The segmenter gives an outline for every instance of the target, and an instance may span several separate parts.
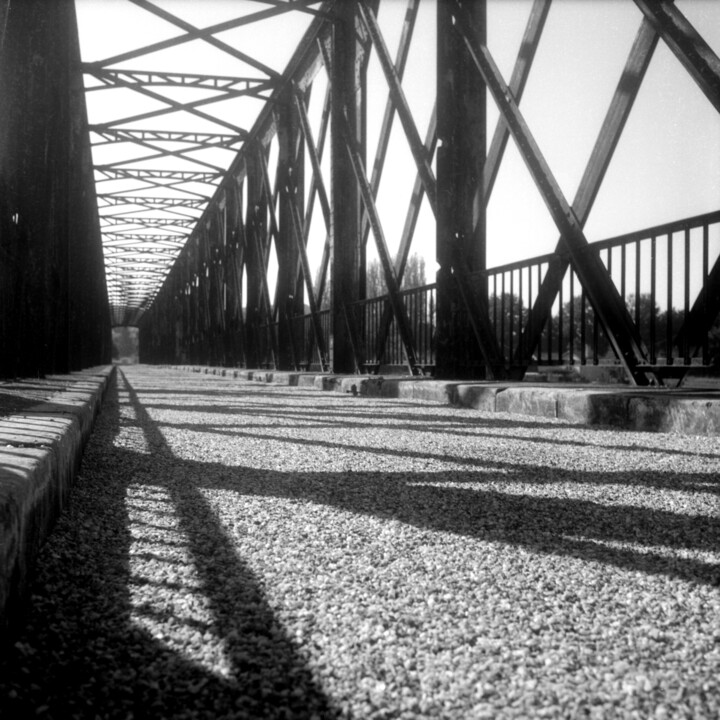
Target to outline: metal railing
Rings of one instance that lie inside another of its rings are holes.
[[[407,360],[399,329],[392,313],[388,295],[382,295],[352,304],[351,309],[356,326],[359,330],[364,354],[363,368],[372,371],[383,365],[394,366],[407,365]],[[420,368],[431,369],[435,363],[434,333],[435,329],[436,289],[435,283],[400,291],[399,295],[405,307],[413,337],[416,362]]]
[[[720,260],[720,210],[592,243],[587,251],[599,254],[638,329],[651,365],[710,365],[720,357],[720,331],[705,333],[701,346],[693,347],[679,331],[707,284],[712,265]],[[531,361],[543,365],[587,365],[619,362],[575,272],[569,266]],[[490,320],[495,330],[500,350],[509,367],[517,357],[523,331],[531,333],[532,309],[550,264],[563,261],[561,256],[549,254],[475,273],[477,283],[487,282]],[[382,366],[403,366],[408,364],[397,324],[392,315],[387,294],[354,303],[348,307],[357,334],[363,372],[376,372]],[[435,365],[436,289],[435,283],[400,291],[411,328],[417,365],[431,373]],[[310,314],[291,318],[295,337],[303,338],[296,352],[301,369],[318,369],[319,361]],[[277,323],[264,327],[262,355],[265,366],[273,366],[270,332],[277,332]],[[472,364],[478,348],[471,336],[454,343],[459,354],[467,344],[465,364]],[[327,341],[332,331],[330,310],[320,311],[322,330]]]
[[[296,347],[297,361],[300,368],[304,370],[317,369],[321,370],[322,366],[317,347],[314,327],[311,313],[291,318],[291,322],[293,329],[293,337],[302,339]],[[331,315],[329,309],[318,311],[321,328],[326,344],[331,332]]]
[[[598,253],[625,303],[646,348],[649,363],[654,365],[691,364],[709,365],[720,349],[717,339],[706,333],[700,348],[696,350],[687,340],[679,340],[678,334],[695,301],[706,286],[711,264],[720,256],[720,210],[626,234],[591,244],[587,251]],[[570,268],[566,273],[554,304],[550,321],[546,323],[533,359],[541,364],[595,364],[617,361],[616,356],[574,271]],[[516,356],[522,330],[532,319],[530,309],[537,298],[540,286],[551,263],[560,261],[556,255],[546,255],[491,269],[482,274],[487,277],[491,317],[504,358],[509,359]]]

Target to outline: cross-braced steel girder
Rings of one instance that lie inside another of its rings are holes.
[[[671,366],[675,347],[687,366],[695,349],[707,360],[707,333],[720,309],[720,267],[713,254],[714,214],[688,219],[683,247],[704,243],[702,286],[691,298],[687,279],[684,316],[662,320],[671,336],[658,352],[658,320],[641,319],[639,268],[647,255],[654,276],[661,274],[658,242],[672,258],[675,229],[634,239],[618,253],[635,253],[635,300],[612,267],[615,238],[598,244],[585,228],[659,41],[665,43],[717,110],[720,69],[716,53],[672,2],[636,0],[638,31],[572,202],[565,194],[550,161],[545,158],[521,103],[552,7],[550,0],[527,0],[527,23],[512,72],[506,82],[487,43],[488,5],[484,0],[438,0],[434,23],[437,42],[436,83],[427,83],[437,108],[420,119],[417,100],[409,93],[406,68],[423,3],[409,0],[389,31],[389,1],[277,2],[255,12],[198,28],[168,5],[132,0],[134,5],[181,30],[181,35],[84,65],[94,95],[118,87],[161,105],[127,110],[115,120],[90,126],[97,152],[127,145],[132,154],[97,164],[102,227],[108,234],[108,256],[139,261],[124,240],[165,244],[193,229],[162,287],[153,281],[142,306],[153,356],[201,360],[290,369],[314,367],[342,372],[366,372],[403,364],[411,374],[429,370],[442,377],[521,377],[556,333],[557,363],[565,354],[574,362],[573,342],[622,366],[632,383],[662,382],[669,373],[656,359],[659,351]],[[487,230],[487,212],[510,139],[514,142],[559,234],[556,250],[536,264],[496,272],[488,266],[488,249],[496,240]],[[309,26],[286,67],[277,69],[220,34],[293,11],[308,18]],[[129,70],[117,66],[196,40],[247,66],[235,75],[149,68]],[[433,224],[437,281],[411,292],[403,285],[411,251],[419,246],[423,211]],[[395,193],[390,214],[382,185],[389,154],[401,145],[409,171]],[[254,121],[214,113],[223,101],[258,102]],[[174,114],[215,125],[201,129],[160,127],[158,121]],[[377,257],[382,297],[369,297],[369,256]],[[500,111],[495,129],[488,128],[487,96]],[[379,108],[377,129],[369,130],[371,99]],[[562,315],[570,281],[569,330]],[[208,151],[232,154],[227,165]],[[405,218],[400,230],[394,229],[393,213]],[[653,278],[649,298],[661,295]],[[387,38],[397,37],[394,58]],[[197,95],[172,96],[178,88]]]

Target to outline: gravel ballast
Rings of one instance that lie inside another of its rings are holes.
[[[720,439],[582,428],[558,421],[450,408],[417,401],[379,399],[140,366],[119,369],[117,387],[109,390],[73,490],[72,503],[40,555],[27,624],[5,649],[0,669],[0,718],[720,718]]]

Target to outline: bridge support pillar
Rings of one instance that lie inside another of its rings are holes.
[[[363,298],[365,294],[365,250],[362,240],[362,199],[348,150],[349,142],[355,147],[364,161],[366,154],[366,54],[358,38],[358,18],[355,0],[341,3],[336,6],[337,18],[333,26],[330,73],[333,98],[331,113],[331,196],[332,200],[331,229],[331,289],[332,326],[329,352],[332,371],[340,373],[353,373],[356,369],[356,361],[353,349],[352,338],[346,315],[346,306]]]
[[[292,215],[295,210],[301,217],[304,213],[304,157],[298,112],[292,96],[288,93],[285,103],[280,106],[277,118],[278,122],[279,154],[278,177],[280,200],[277,243],[278,265],[275,306],[277,310],[279,355],[278,364],[280,369],[298,369],[299,355],[302,346],[302,336],[290,322],[290,318],[304,314],[303,289],[302,276],[299,272],[300,256],[297,242],[304,242],[303,238],[296,238],[297,229],[294,225]]]
[[[496,342],[489,323],[486,283],[470,278],[469,274],[486,269],[486,230],[483,182],[486,152],[486,91],[484,83],[475,70],[462,38],[455,29],[450,0],[437,0],[437,98],[438,116],[436,257],[438,265],[437,278],[437,341],[436,376],[442,378],[490,376],[498,369]],[[486,24],[486,2],[481,0],[468,5],[479,28],[484,32]]]
[[[84,99],[74,2],[0,1],[0,205],[0,377],[31,376],[74,370],[111,361],[110,319]]]

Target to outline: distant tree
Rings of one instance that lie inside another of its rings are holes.
[[[366,296],[369,298],[380,296],[386,293],[386,286],[382,266],[379,260],[376,259],[367,264],[366,281]]]
[[[423,286],[427,283],[425,273],[425,259],[414,252],[408,259],[406,265],[401,284],[401,289],[406,289]],[[379,259],[375,259],[368,263],[366,277],[366,293],[368,298],[376,297],[382,295],[387,294],[387,290],[384,273]]]
[[[626,305],[631,317],[636,324],[641,337],[645,343],[649,346],[652,333],[653,323],[657,334],[658,322],[661,315],[658,305],[653,303],[651,294],[644,293],[637,297],[633,294],[629,295],[626,301]]]
[[[401,289],[408,289],[422,286],[427,284],[425,269],[425,259],[416,253],[408,257],[401,285]]]
[[[496,335],[504,354],[516,351],[521,331],[528,319],[528,309],[518,295],[508,293],[492,294],[488,302],[490,318],[494,322]]]

